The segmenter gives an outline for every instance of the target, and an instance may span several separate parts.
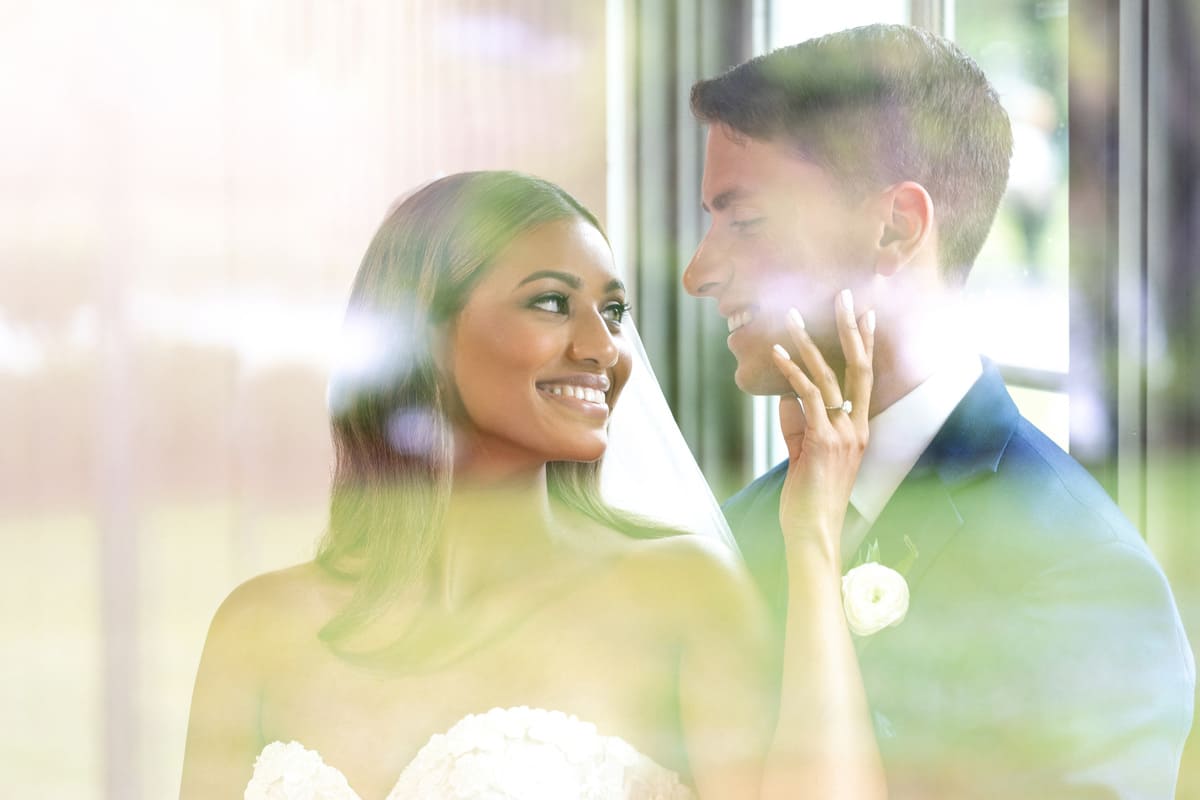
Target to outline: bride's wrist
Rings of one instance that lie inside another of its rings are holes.
[[[832,537],[810,535],[785,537],[785,548],[788,571],[792,573],[802,573],[807,575],[827,573],[841,575],[841,562],[840,543]]]
[[[840,608],[842,582],[840,556],[828,547],[809,542],[788,547],[786,570],[789,589],[788,598],[788,608],[798,610],[824,607],[828,601]]]

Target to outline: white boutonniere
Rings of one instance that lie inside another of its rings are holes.
[[[863,562],[848,571],[842,578],[842,594],[845,617],[852,633],[861,637],[869,636],[903,621],[908,610],[910,597],[908,583],[901,572],[879,563],[878,542],[874,542],[868,549]],[[906,570],[917,557],[917,551],[911,540],[905,537],[909,552],[901,567]]]

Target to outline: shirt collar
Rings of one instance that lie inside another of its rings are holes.
[[[977,354],[960,352],[949,358],[924,381],[907,394],[870,419],[869,439],[850,499],[852,505],[870,526],[876,521],[891,497],[959,403],[982,374],[982,362]]]

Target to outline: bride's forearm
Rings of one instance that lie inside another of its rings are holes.
[[[811,542],[788,544],[789,601],[784,643],[779,719],[766,764],[762,797],[771,800],[794,797],[869,800],[886,797],[886,785],[853,643],[843,616],[839,556]]]
[[[780,497],[780,523],[785,541],[789,590],[783,650],[779,718],[767,759],[761,796],[768,799],[801,797],[836,800],[875,800],[886,796],[886,784],[856,655],[842,608],[840,554],[843,519],[868,440],[868,415],[873,377],[874,315],[869,309],[860,322],[854,318],[851,293],[845,289],[834,304],[839,338],[846,366],[844,388],[793,309],[786,318],[791,347],[773,346],[774,362],[799,402],[781,396],[779,407],[780,428],[788,448],[789,464]]]

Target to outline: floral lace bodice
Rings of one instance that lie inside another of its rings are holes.
[[[403,771],[386,800],[694,800],[694,796],[674,772],[663,768],[618,737],[599,734],[595,726],[561,712],[519,707],[466,716],[445,733],[432,736]],[[324,763],[320,755],[297,742],[276,742],[266,745],[255,762],[253,775],[245,791],[244,800],[361,800],[338,769]]]

